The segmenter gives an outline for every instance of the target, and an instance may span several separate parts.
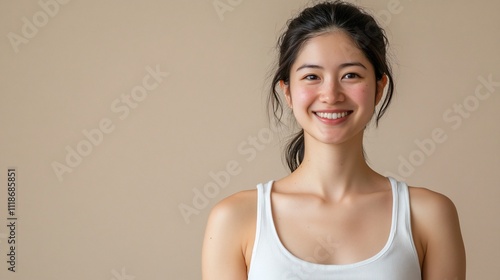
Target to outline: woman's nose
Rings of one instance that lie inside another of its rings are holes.
[[[328,81],[330,82],[325,82],[322,87],[319,96],[319,101],[330,104],[333,104],[339,102],[344,101],[345,97],[341,86],[338,82],[334,81]]]

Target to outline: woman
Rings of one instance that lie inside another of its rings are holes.
[[[371,16],[351,4],[337,1],[321,3],[306,9],[287,24],[288,28],[279,40],[279,56],[278,67],[271,86],[270,106],[279,123],[285,110],[276,88],[279,85],[285,101],[302,129],[288,145],[286,155],[291,174],[279,180],[258,185],[257,190],[244,191],[228,197],[214,207],[208,220],[203,247],[202,266],[203,280],[331,279],[465,279],[465,253],[456,208],[447,197],[423,188],[409,187],[405,184],[379,174],[370,168],[366,162],[362,145],[364,129],[375,114],[377,124],[389,105],[393,92],[393,82],[390,68],[386,58],[386,38],[383,31]]]

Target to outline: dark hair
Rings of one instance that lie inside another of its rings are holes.
[[[296,17],[288,21],[286,31],[279,37],[277,47],[279,51],[279,57],[276,71],[271,82],[271,90],[268,99],[268,107],[277,121],[277,124],[281,124],[284,111],[281,99],[276,89],[277,84],[281,81],[289,84],[291,67],[295,61],[300,50],[308,40],[323,33],[337,29],[342,30],[351,37],[373,66],[376,80],[380,80],[385,73],[388,79],[388,88],[384,99],[376,116],[376,125],[378,126],[379,119],[383,116],[392,98],[394,87],[391,68],[387,59],[387,49],[388,41],[384,31],[377,23],[373,17],[355,5],[341,1],[331,2],[327,1],[315,5],[304,10]],[[285,156],[289,169],[293,172],[302,162],[304,155],[304,132],[302,129],[291,139],[286,147]]]

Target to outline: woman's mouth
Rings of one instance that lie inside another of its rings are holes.
[[[346,111],[342,112],[335,113],[319,112],[314,112],[315,114],[321,118],[333,120],[339,119],[345,117],[353,112],[351,111]]]

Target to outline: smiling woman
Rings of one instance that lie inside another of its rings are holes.
[[[277,122],[281,123],[286,105],[290,108],[301,129],[287,146],[286,157],[291,173],[283,178],[258,185],[256,190],[243,191],[224,199],[213,208],[207,224],[203,249],[203,280],[278,279],[465,279],[465,252],[455,205],[446,197],[424,188],[411,187],[390,177],[384,177],[367,165],[363,150],[363,136],[365,128],[375,114],[377,123],[384,114],[390,103],[394,89],[391,70],[386,58],[387,42],[384,32],[370,15],[354,5],[339,1],[321,3],[306,9],[288,23],[288,27],[277,43],[280,51],[277,70],[272,82],[269,106]],[[281,94],[287,105],[282,104]]]
[[[387,76],[383,75],[377,80],[372,65],[350,36],[341,30],[333,30],[309,39],[298,55],[291,69],[291,73],[287,80],[280,80],[280,85],[287,101],[288,106],[292,109],[296,119],[304,130],[299,133],[299,137],[305,137],[304,133],[309,134],[315,139],[323,138],[323,142],[339,143],[357,135],[362,138],[362,131],[371,118],[375,109],[376,104],[380,101],[387,81]],[[320,125],[310,122],[319,122],[325,125]],[[305,128],[311,124],[312,128]]]

